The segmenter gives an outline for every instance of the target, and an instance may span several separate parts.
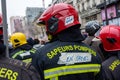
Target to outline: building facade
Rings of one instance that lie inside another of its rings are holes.
[[[28,31],[28,35],[27,33],[28,37],[37,38],[38,38],[41,33],[41,28],[39,28],[35,25],[34,25],[33,21],[34,23],[34,21],[38,16],[40,14],[45,10],[44,8],[34,7],[27,7],[26,12],[26,24]]]
[[[85,24],[89,21],[94,20],[98,21],[101,25],[102,22],[101,17],[101,13],[100,9],[97,9],[96,6],[104,1],[102,0],[77,0],[77,4],[78,10],[81,20],[82,21],[80,21],[82,25],[81,28],[85,29],[83,28],[85,28]]]
[[[12,16],[10,19],[10,28],[11,34],[15,32],[24,32],[22,33],[26,34],[27,38],[31,37],[32,38],[36,38],[41,37],[37,35],[41,35],[41,30],[42,32],[41,28],[40,28],[35,25],[34,26],[34,22],[33,24],[34,20],[37,16],[43,12],[43,10],[46,10],[44,8],[32,7],[27,7],[26,10],[26,16],[22,17],[24,16],[20,17],[22,16]]]
[[[101,15],[103,16],[101,16],[103,24],[104,25],[112,24],[116,25],[120,25],[120,1],[118,0],[105,0],[107,1],[102,3],[98,5],[97,4],[97,8],[101,9]]]
[[[11,28],[10,26],[11,30],[11,33],[18,32],[23,32],[23,34],[25,29],[24,24],[25,26],[24,20],[25,22],[24,17],[17,16],[13,16],[11,17],[10,18],[10,24]]]
[[[31,24],[34,20],[39,14],[39,13],[44,11],[45,9],[44,8],[34,7],[27,7],[26,10],[26,16],[28,24]]]

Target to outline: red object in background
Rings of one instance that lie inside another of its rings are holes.
[[[2,19],[2,15],[0,13],[0,35],[3,35],[3,29],[2,25],[3,21]]]
[[[2,25],[3,20],[2,19],[2,15],[0,15],[0,25]]]
[[[1,26],[0,31],[0,35],[3,35],[3,28]]]
[[[116,25],[108,25],[104,27],[103,26],[100,32],[99,38],[100,38],[103,44],[104,49],[107,51],[115,51],[120,50],[120,27]]]
[[[1,43],[1,39],[3,43],[3,27],[0,26],[0,41]]]

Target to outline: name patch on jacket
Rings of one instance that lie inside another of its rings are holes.
[[[19,55],[23,58],[25,57],[23,56],[30,56],[31,55],[29,51],[26,52]]]
[[[64,53],[64,52],[77,50],[81,52],[85,52],[89,53],[94,56],[96,56],[96,52],[93,50],[89,48],[84,46],[74,45],[66,45],[68,46],[63,46],[57,47],[52,50],[49,52],[48,52],[46,56],[50,59],[54,58],[58,53]]]
[[[14,72],[13,70],[7,68],[1,67],[0,68],[0,78],[3,78],[9,80],[17,80],[18,74],[18,72]]]
[[[109,67],[110,70],[113,71],[117,68],[116,67],[120,65],[120,60],[115,60]]]
[[[61,56],[59,57],[58,64],[66,64],[66,65],[78,63],[86,62],[90,62],[91,60],[92,55],[89,53],[84,53],[80,52],[82,53],[61,53]]]

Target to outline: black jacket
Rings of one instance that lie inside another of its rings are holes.
[[[35,68],[31,65],[29,63],[29,65],[21,61],[17,60],[4,57],[0,57],[0,69],[1,75],[0,73],[1,77],[0,75],[0,80],[37,80],[41,80],[39,75],[38,74],[38,73]],[[32,79],[31,75],[32,75],[35,77]]]
[[[36,50],[37,49],[35,49],[31,46],[27,44],[25,44],[23,45],[18,47],[12,50],[11,54],[10,52],[10,57],[15,59],[22,60],[22,61],[27,63],[32,61],[32,58]]]
[[[102,59],[103,62],[105,59],[105,57],[102,50],[100,46],[101,44],[101,43],[100,39],[97,38],[93,36],[88,36],[83,42],[88,45],[92,47],[95,51],[97,51],[99,55]]]
[[[103,71],[102,69],[103,73],[102,71],[103,76],[105,79],[106,80],[120,80],[120,59],[116,56],[111,56],[111,57],[107,59],[107,60],[102,63],[102,67]]]
[[[72,27],[71,27],[59,33],[54,36],[53,35],[53,40],[48,43],[42,47],[38,49],[33,59],[32,63],[38,71],[41,76],[42,80],[47,79],[67,80],[76,80],[74,79],[81,80],[94,80],[96,78],[98,80],[98,79],[103,80],[98,75],[101,68],[100,69],[101,60],[97,53],[88,46],[81,42],[83,40],[84,40],[83,36],[81,34],[79,27],[79,25],[77,25]],[[95,72],[96,74],[96,75],[94,74]]]
[[[102,75],[96,76],[93,74],[95,73],[99,74],[101,62],[101,60],[97,55],[97,53],[88,46],[81,42],[82,43],[76,42],[68,42],[54,41],[56,42],[49,43],[42,47],[43,48],[38,49],[36,54],[33,58],[32,64],[33,64],[40,74],[42,78],[42,80],[46,79],[55,78],[60,78],[57,80],[75,80],[73,79],[82,80],[95,80],[95,78],[102,80],[100,77],[102,77]]]

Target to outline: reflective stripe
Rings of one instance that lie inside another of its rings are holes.
[[[58,80],[58,77],[53,77],[51,78],[49,79],[51,80]]]
[[[20,51],[16,53],[11,57],[14,58],[15,58],[20,54],[26,51]]]
[[[33,48],[30,50],[29,51],[34,54],[36,51],[36,49]]]
[[[21,60],[26,63],[30,63],[32,60],[32,58],[28,58],[30,59]]]
[[[18,52],[13,55],[12,58],[15,58],[19,55],[27,52],[29,51],[23,50],[22,50]],[[32,48],[33,49],[29,50],[31,54],[32,52],[34,54],[36,51],[36,49]]]
[[[96,72],[96,73],[100,71],[100,64],[84,64],[80,65],[75,65],[67,66],[63,66],[59,67],[46,70],[44,70],[45,79],[49,79],[55,77],[64,75],[73,74],[83,73],[92,72]]]

